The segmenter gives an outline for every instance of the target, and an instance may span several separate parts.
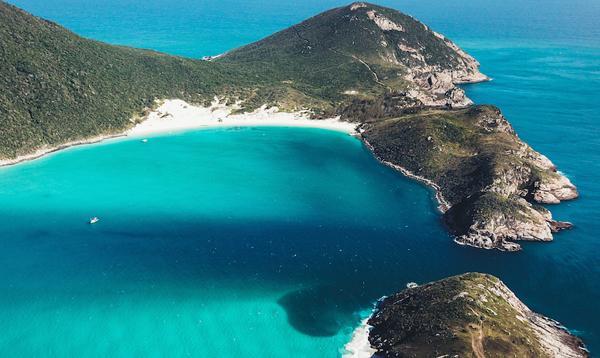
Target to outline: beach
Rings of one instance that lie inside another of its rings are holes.
[[[311,127],[339,131],[351,134],[355,133],[356,124],[342,121],[338,118],[318,119],[309,119],[309,112],[280,112],[276,107],[270,108],[262,107],[252,112],[237,114],[232,113],[239,108],[235,105],[229,106],[222,104],[216,100],[208,107],[195,106],[178,99],[163,100],[159,107],[148,115],[144,121],[125,133],[129,136],[144,136],[148,135],[211,127],[252,126]]]
[[[0,159],[0,167],[16,164],[25,161],[33,160],[58,151],[71,147],[101,142],[108,139],[123,137],[142,137],[165,133],[173,133],[191,130],[221,127],[257,126],[292,127],[319,128],[347,133],[352,136],[356,134],[356,124],[342,121],[338,118],[316,119],[310,119],[310,113],[305,111],[293,112],[280,112],[276,107],[268,108],[264,106],[254,111],[246,113],[233,114],[238,107],[237,105],[225,105],[216,100],[209,106],[205,107],[190,104],[182,100],[176,99],[160,100],[158,107],[147,115],[145,119],[131,128],[121,133],[116,133],[91,137],[66,143],[58,146],[51,146],[40,148],[33,153],[28,154],[9,159]]]

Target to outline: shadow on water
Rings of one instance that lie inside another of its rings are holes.
[[[342,328],[350,326],[358,320],[357,309],[365,306],[366,302],[362,302],[345,292],[343,288],[331,286],[320,285],[290,292],[281,297],[278,301],[279,305],[284,308],[287,314],[289,324],[301,333],[312,336],[322,337],[333,336],[337,334]]]

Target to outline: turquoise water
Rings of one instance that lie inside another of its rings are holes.
[[[483,71],[495,81],[466,87],[470,96],[478,102],[499,105],[525,141],[548,156],[580,187],[582,199],[551,208],[557,218],[575,222],[576,229],[558,235],[550,244],[525,244],[522,253],[507,254],[457,247],[443,229],[429,190],[378,164],[357,140],[342,134],[313,129],[257,128],[208,130],[153,138],[147,143],[118,140],[96,145],[69,149],[36,161],[0,169],[0,321],[5,331],[0,337],[0,356],[129,356],[133,355],[212,356],[337,356],[363,312],[375,298],[402,288],[409,281],[423,282],[471,270],[497,274],[532,308],[557,319],[582,336],[594,353],[600,348],[600,313],[595,305],[600,301],[600,262],[598,258],[600,145],[598,94],[600,90],[600,2],[591,0],[561,1],[460,1],[454,2],[383,1],[415,16],[454,39],[480,60]],[[145,47],[191,57],[214,54],[254,40],[341,2],[335,1],[180,1],[175,5],[166,0],[140,1],[59,1],[21,0],[12,2],[58,22],[83,35],[115,43]],[[87,225],[87,218],[96,215],[102,219],[96,226]]]

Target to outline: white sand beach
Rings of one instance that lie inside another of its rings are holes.
[[[338,118],[320,119],[310,119],[308,112],[281,112],[276,108],[268,108],[262,107],[252,112],[240,114],[231,114],[238,107],[224,105],[215,100],[209,107],[203,107],[189,104],[182,100],[170,99],[161,101],[159,106],[147,116],[145,120],[123,133],[111,134],[93,137],[66,143],[53,147],[49,146],[41,148],[32,153],[11,159],[0,160],[0,167],[35,159],[70,147],[101,142],[107,139],[118,137],[143,137],[163,133],[172,133],[197,129],[217,127],[258,126],[307,127],[319,128],[343,132],[352,135],[356,134],[356,124],[342,121]]]
[[[157,109],[149,114],[146,120],[125,133],[129,136],[144,136],[159,133],[172,132],[209,127],[248,126],[274,126],[297,127],[313,127],[339,131],[351,134],[355,133],[356,124],[342,121],[338,118],[320,119],[310,119],[308,112],[298,112],[294,113],[280,112],[275,107],[267,109],[262,107],[252,112],[240,114],[231,114],[237,106],[227,106],[215,101],[208,107],[202,107],[189,104],[181,100],[173,99],[164,101]]]

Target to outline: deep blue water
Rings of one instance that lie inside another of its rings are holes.
[[[0,171],[0,265],[0,321],[7,332],[0,336],[0,355],[132,354],[287,356],[336,356],[370,301],[403,287],[407,281],[423,282],[471,270],[493,273],[503,279],[531,308],[557,319],[582,336],[594,353],[600,349],[600,264],[597,234],[599,230],[600,114],[600,2],[591,0],[561,1],[413,1],[381,2],[412,14],[456,41],[482,62],[482,71],[495,79],[491,82],[466,87],[475,102],[498,104],[523,139],[554,161],[581,190],[581,199],[550,208],[557,218],[575,222],[576,229],[560,234],[550,244],[525,244],[521,253],[508,254],[457,247],[445,233],[429,191],[376,163],[358,141],[341,134],[317,130],[273,128],[204,131],[154,138],[145,146],[136,141],[121,141],[74,149]],[[85,36],[114,43],[144,47],[190,57],[216,54],[262,37],[343,1],[166,1],[59,1],[24,0],[12,2],[38,15],[50,18]],[[103,220],[91,228],[84,221],[95,214]]]

